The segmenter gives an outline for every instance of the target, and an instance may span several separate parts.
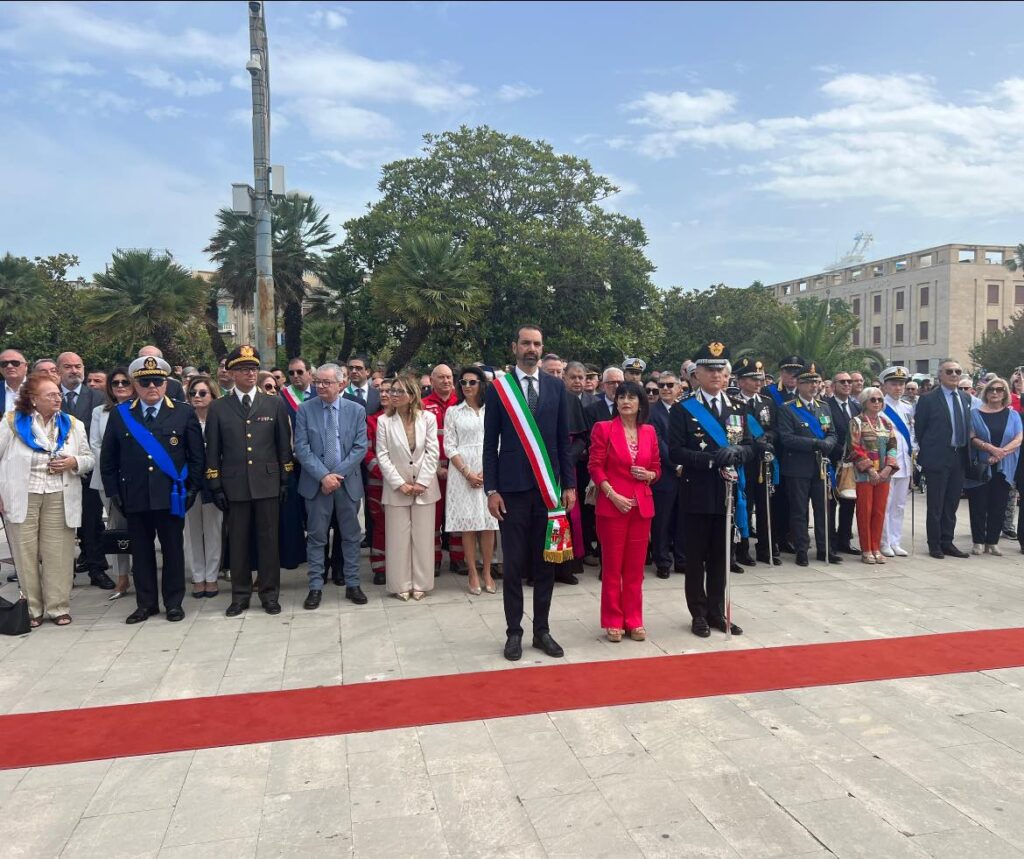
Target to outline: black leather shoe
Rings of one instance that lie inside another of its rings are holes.
[[[745,572],[743,568],[739,564],[734,561],[730,562],[730,572],[734,574],[740,574]]]
[[[346,598],[359,606],[367,603],[368,599],[359,586],[353,587],[346,587]]]
[[[658,568],[656,572],[657,577],[661,579],[668,579],[670,576],[670,568]]]
[[[503,579],[503,573],[502,564],[499,562],[492,565],[492,579],[499,580]]]
[[[267,600],[262,603],[262,606],[265,612],[270,615],[275,615],[280,614],[282,610],[278,600]]]
[[[929,550],[929,554],[932,558],[939,559],[945,559],[945,554],[941,549],[933,548]]]
[[[89,577],[92,585],[104,590],[111,590],[115,588],[115,583],[104,571],[96,571],[98,572],[91,573]]]
[[[748,552],[737,553],[736,560],[742,565],[751,567],[756,566],[757,562]]]
[[[676,573],[685,574],[685,565],[676,564],[672,570]]]
[[[331,582],[336,586],[344,586],[345,582],[343,574],[338,576],[331,576]]]
[[[234,617],[239,615],[243,612],[248,610],[249,606],[249,602],[237,602],[233,601],[225,611],[225,615],[228,617]]]
[[[772,557],[772,561],[773,565],[778,566],[782,565],[781,555],[775,553]]]
[[[780,550],[778,551],[789,554],[793,554],[797,552],[796,548],[794,547],[792,543],[787,540],[783,540],[779,542],[778,549]]]
[[[517,661],[521,659],[522,655],[522,634],[509,634],[504,649],[504,659],[511,661]]]
[[[84,558],[80,558],[75,561],[74,572],[75,574],[79,574],[88,572],[88,565]]]
[[[383,573],[375,573],[373,577],[373,584],[378,586],[386,584],[386,575]]]
[[[942,545],[941,549],[944,554],[951,557],[965,559],[969,557],[968,554],[960,550],[953,544]]]
[[[1017,539],[1017,531],[1011,528],[1009,529],[1004,529],[1002,532],[1003,536],[1013,540]]]
[[[574,585],[580,584],[578,578],[574,575],[570,573],[566,573],[564,574],[556,575],[554,580],[559,584]]]
[[[449,570],[453,573],[464,576],[468,576],[468,567],[465,561],[449,561]]]
[[[842,560],[841,556],[834,552],[830,551],[827,556],[828,563],[835,564],[842,563]],[[826,561],[826,552],[818,552],[816,557],[819,562],[823,562]]]
[[[807,567],[809,564],[808,554],[806,550],[797,550],[796,553],[796,561],[795,561],[798,566]]]
[[[852,555],[860,555],[861,551],[858,547],[854,547],[850,544],[846,544],[839,546],[838,551],[843,554]]]
[[[696,617],[692,619],[691,630],[697,637],[706,638],[710,637],[710,628],[706,619],[702,617]]]
[[[303,604],[303,608],[309,610],[315,610],[320,606],[322,597],[322,590],[310,590]]]
[[[166,620],[170,622],[178,622],[184,619],[185,613],[181,607],[177,608],[168,609],[166,613]]]
[[[708,624],[711,628],[716,629],[724,633],[726,632],[727,626],[725,618],[708,618]],[[731,624],[731,631],[732,635],[742,635],[743,631],[742,628],[735,624]]]
[[[559,658],[564,656],[564,650],[553,638],[548,632],[537,634],[534,635],[532,645],[536,649],[542,650],[549,657]]]
[[[158,614],[158,610],[153,608],[149,609],[138,608],[126,618],[126,624],[136,624],[145,621],[150,617]]]

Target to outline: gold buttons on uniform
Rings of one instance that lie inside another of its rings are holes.
[[[252,434],[251,433],[247,433],[247,438],[252,438]]]
[[[247,447],[247,451],[250,452],[252,452],[253,448],[250,446],[251,447]]]

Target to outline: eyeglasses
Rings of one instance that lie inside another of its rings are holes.
[[[390,392],[390,396],[397,397],[410,396],[409,392],[403,388],[399,387],[393,387]]]
[[[148,378],[137,379],[136,382],[142,387],[158,387],[165,384],[166,380],[159,378],[153,378]]]
[[[366,368],[360,365],[348,365],[349,372],[366,372]]]
[[[22,366],[25,362],[15,359],[11,359],[9,360],[4,360],[0,361],[0,367],[5,368],[10,367],[14,367],[16,368]]]
[[[955,375],[957,376],[962,375],[962,369],[958,368],[952,369],[954,368],[948,368],[943,370],[943,373],[947,375]]]
[[[38,395],[40,398],[49,400],[60,401],[62,398],[60,392],[52,392]]]
[[[474,387],[479,385],[479,380],[475,379],[461,379],[459,384],[463,387]]]
[[[1005,393],[1006,389],[1002,387],[993,387],[989,389],[988,393]]]
[[[835,381],[834,379],[834,384],[852,384],[853,379],[836,379]]]
[[[333,380],[315,380],[314,383],[317,387],[328,387],[332,385],[340,384],[340,382]]]
[[[305,375],[305,368],[299,368],[297,369],[289,369],[287,372],[289,376],[300,375]]]
[[[263,385],[263,389],[268,392],[277,393],[277,388],[276,384],[272,383],[266,383]]]
[[[131,387],[132,383],[128,380],[122,380],[112,380],[110,384],[113,387],[118,388]]]
[[[649,387],[645,389],[649,396],[653,396],[658,394],[658,388],[654,387]]]
[[[659,382],[658,387],[662,389],[674,388],[677,383],[675,382]]]
[[[204,398],[210,395],[210,392],[206,390],[195,390],[189,395],[193,398]]]
[[[884,399],[880,397],[870,397],[869,399],[868,397],[868,402],[875,403],[880,403],[884,402]]]

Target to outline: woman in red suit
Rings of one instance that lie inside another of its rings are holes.
[[[591,432],[589,471],[597,489],[596,518],[602,561],[602,588],[601,623],[610,641],[619,642],[626,631],[633,640],[642,641],[647,637],[643,624],[642,593],[644,566],[654,507],[650,484],[660,476],[661,468],[657,438],[654,428],[647,423],[649,406],[642,388],[634,382],[623,382],[618,386],[615,397],[617,417],[594,425]]]

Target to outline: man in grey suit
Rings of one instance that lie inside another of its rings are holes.
[[[357,514],[363,491],[360,467],[367,450],[366,414],[363,406],[342,397],[342,368],[329,362],[318,368],[315,374],[315,385],[318,396],[302,403],[296,415],[294,434],[294,451],[302,469],[297,491],[306,501],[309,592],[303,606],[312,611],[320,606],[324,581],[324,551],[333,514],[339,525],[347,599],[360,606],[368,601],[360,586],[359,568],[361,533]]]

